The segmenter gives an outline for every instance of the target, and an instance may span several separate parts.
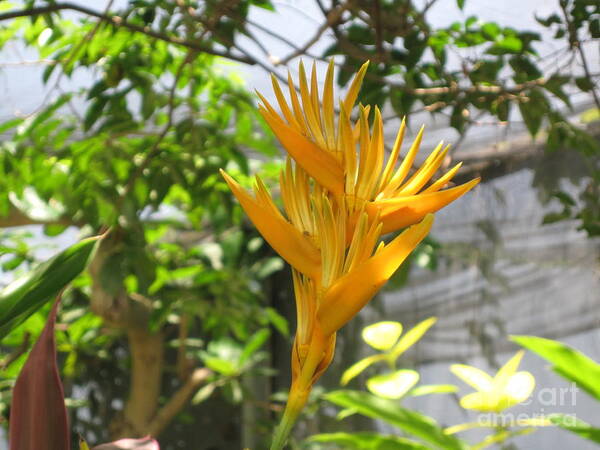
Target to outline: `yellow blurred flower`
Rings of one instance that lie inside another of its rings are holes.
[[[369,123],[369,107],[360,106],[356,124],[350,118],[368,64],[363,65],[355,77],[344,100],[339,102],[340,115],[337,121],[334,109],[333,67],[330,63],[321,95],[314,64],[309,85],[304,68],[300,63],[300,99],[289,74],[289,105],[276,79],[272,80],[281,115],[261,96],[260,111],[288,154],[286,166],[279,177],[285,215],[276,206],[263,182],[257,176],[253,195],[248,194],[229,174],[222,173],[229,186],[256,227],[273,248],[292,266],[297,309],[297,330],[292,352],[292,384],[282,423],[276,434],[272,448],[281,448],[314,383],[329,365],[334,353],[336,332],[365,306],[430,230],[433,220],[433,213],[465,193],[478,183],[479,179],[442,191],[461,165],[456,166],[436,181],[425,187],[447,156],[448,147],[438,146],[415,173],[408,177],[421,142],[422,128],[401,164],[396,168],[406,127],[403,122],[390,155],[384,165],[383,123],[379,109],[375,107],[373,123]],[[407,228],[387,245],[379,241],[382,234]]]
[[[529,398],[535,386],[535,379],[531,373],[524,371],[517,372],[518,367],[525,352],[519,351],[492,377],[480,369],[468,365],[454,364],[449,370],[466,383],[473,387],[477,391],[461,398],[460,403],[463,408],[476,410],[484,412],[493,412],[497,413],[523,402]]]

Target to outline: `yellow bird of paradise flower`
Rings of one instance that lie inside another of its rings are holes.
[[[449,148],[439,144],[421,166],[409,176],[423,136],[422,127],[401,163],[397,166],[406,126],[403,120],[390,154],[384,165],[385,154],[382,116],[376,106],[372,125],[369,121],[370,106],[360,106],[358,120],[354,123],[350,116],[369,63],[364,64],[357,73],[344,99],[339,102],[339,116],[337,120],[334,108],[333,61],[328,67],[322,95],[319,91],[315,64],[312,68],[310,87],[303,63],[299,67],[299,98],[288,72],[289,104],[274,76],[271,83],[282,115],[261,95],[260,112],[288,154],[286,165],[279,178],[285,215],[278,209],[261,179],[257,175],[252,196],[222,170],[223,176],[252,222],[277,253],[291,265],[297,308],[297,329],[292,352],[292,383],[284,414],[273,440],[271,450],[282,448],[314,384],[330,364],[334,353],[336,332],[365,306],[430,230],[435,212],[472,189],[480,180],[475,179],[462,185],[443,190],[460,168],[459,163],[436,181],[425,187],[443,163]],[[381,235],[405,228],[403,232],[387,244],[380,242]]]

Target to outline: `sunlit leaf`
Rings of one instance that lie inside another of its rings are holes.
[[[422,321],[404,334],[400,339],[396,345],[392,348],[391,353],[396,359],[398,357],[402,354],[409,348],[421,339],[424,334],[436,323],[437,319],[436,317],[432,317]]]
[[[350,367],[344,371],[340,380],[340,384],[343,386],[347,385],[350,381],[361,373],[374,363],[386,360],[386,355],[382,354],[377,354],[362,359],[355,363]]]
[[[159,445],[157,441],[149,437],[145,438],[139,439],[122,439],[111,443],[103,444],[93,447],[92,450],[159,450]]]
[[[418,372],[411,370],[397,370],[399,371],[379,375],[372,377],[367,380],[367,388],[374,394],[381,397],[393,399],[397,399],[401,398],[418,382],[419,378]]]
[[[48,301],[53,298],[70,282],[85,269],[98,241],[96,237],[84,240],[68,248],[22,277],[9,284],[0,294],[0,338],[5,336],[13,328],[22,322]]]
[[[374,396],[368,393],[356,391],[340,390],[325,395],[325,399],[342,407],[355,409],[357,413],[361,414],[374,419],[379,419],[408,433],[428,443],[441,448],[450,450],[467,449],[466,445],[460,440],[452,436],[446,435],[434,420],[418,413],[401,407],[397,401]]]
[[[595,428],[583,421],[571,415],[556,414],[549,417],[554,424],[562,428],[572,432],[584,438],[600,444],[600,428]]]
[[[377,350],[388,350],[395,344],[402,333],[402,323],[391,321],[383,321],[368,326],[363,329],[361,336],[366,343]]]
[[[442,384],[438,385],[424,385],[418,386],[411,390],[405,395],[410,396],[420,396],[424,395],[437,394],[454,393],[458,392],[458,387],[454,385],[446,384]]]
[[[395,436],[388,436],[377,433],[367,432],[347,433],[339,432],[337,433],[328,433],[313,435],[306,441],[312,443],[316,443],[335,444],[345,449],[354,450],[427,450],[429,447],[406,438]]]
[[[600,364],[578,351],[560,342],[538,337],[530,336],[512,336],[511,340],[541,357],[553,364],[553,369],[563,377],[575,383],[591,395],[600,401],[600,385],[597,380],[600,380]]]

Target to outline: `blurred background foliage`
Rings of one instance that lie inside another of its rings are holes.
[[[243,216],[217,171],[226,168],[249,186],[256,171],[272,182],[277,181],[279,162],[276,142],[255,110],[255,97],[241,76],[243,66],[282,76],[301,57],[323,61],[334,57],[340,87],[345,86],[364,60],[372,60],[359,101],[381,106],[390,119],[427,113],[447,122],[461,137],[483,120],[504,126],[521,120],[532,137],[548,151],[572,160],[582,170],[571,176],[579,188],[578,195],[563,190],[559,179],[536,178],[545,198],[557,201],[561,208],[545,217],[546,222],[575,218],[590,236],[600,235],[600,148],[597,137],[600,115],[599,68],[590,63],[587,49],[597,50],[600,37],[600,4],[593,0],[556,0],[553,14],[536,18],[539,30],[514,29],[473,16],[438,28],[427,15],[437,0],[315,1],[323,24],[302,44],[272,31],[268,21],[256,22],[252,13],[258,9],[275,13],[286,5],[263,0],[208,1],[162,0],[71,2],[29,0],[17,2],[0,1],[0,46],[21,49],[43,67],[40,81],[46,93],[35,110],[11,115],[0,124],[0,259],[4,283],[75,238],[109,231],[86,274],[78,278],[64,299],[58,327],[59,353],[74,431],[93,443],[125,436],[159,435],[162,448],[261,448],[277,407],[266,399],[279,386],[268,381],[275,367],[285,366],[289,335],[289,278],[283,265]],[[4,352],[0,384],[0,409],[6,419],[12,383],[44,321],[47,309],[39,311],[1,342]],[[444,253],[434,238],[427,239],[394,278],[389,288],[401,288],[413,264],[434,270]],[[460,177],[497,176],[498,168],[511,167],[501,156],[482,154],[465,166]],[[555,54],[540,56],[536,46],[549,28],[560,45]],[[592,106],[575,122],[571,98],[582,93],[591,98]],[[462,9],[466,0],[438,2],[449,8]],[[283,45],[288,52],[277,57],[271,46]],[[560,55],[565,64],[553,64]]]

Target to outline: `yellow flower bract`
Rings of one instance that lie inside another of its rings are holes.
[[[433,213],[464,194],[478,183],[477,179],[442,191],[460,168],[458,164],[432,184],[431,179],[447,158],[449,146],[438,145],[421,166],[411,174],[411,170],[422,140],[422,127],[403,160],[398,164],[406,127],[403,120],[387,161],[385,157],[383,123],[380,111],[376,106],[370,123],[370,106],[359,106],[358,118],[355,122],[350,117],[369,64],[364,64],[355,76],[344,99],[338,102],[339,118],[334,111],[333,62],[329,64],[322,94],[319,90],[315,64],[309,82],[302,62],[299,68],[299,96],[288,73],[289,104],[276,78],[272,77],[273,88],[281,114],[261,95],[260,112],[288,154],[286,165],[279,178],[285,215],[277,208],[262,181],[257,176],[253,197],[223,171],[223,176],[253,223],[273,248],[292,266],[298,323],[292,355],[292,386],[286,411],[272,448],[281,447],[313,384],[330,363],[333,356],[336,332],[365,306],[427,234],[433,223]],[[381,235],[405,228],[403,232],[386,245],[380,241]]]

